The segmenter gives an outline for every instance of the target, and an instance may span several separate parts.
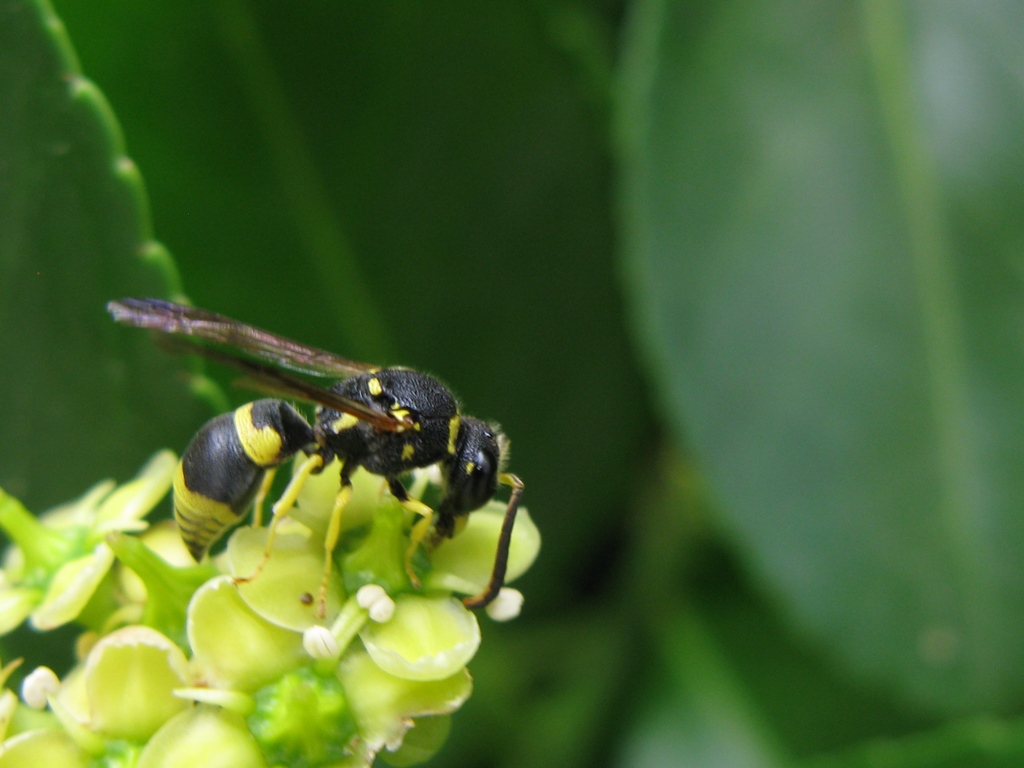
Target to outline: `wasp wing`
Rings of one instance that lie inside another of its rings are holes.
[[[246,356],[314,376],[332,377],[336,379],[375,370],[378,366],[345,359],[327,351],[303,344],[210,311],[153,298],[127,298],[107,303],[107,309],[117,323],[155,330],[169,335],[191,337],[222,346],[226,350],[221,354],[242,359]],[[196,353],[205,354],[203,346],[189,345]]]
[[[174,350],[195,353],[240,371],[250,387],[266,393],[303,400],[352,415],[381,430],[400,431],[413,426],[412,422],[312,383],[292,371],[318,376],[344,377],[376,370],[376,366],[351,361],[209,311],[157,299],[128,298],[109,302],[106,308],[117,322],[167,334],[166,345]],[[219,346],[210,346],[201,342],[208,342]]]
[[[352,399],[302,378],[298,374],[198,343],[193,338],[176,338],[166,339],[166,346],[173,351],[196,353],[240,372],[244,375],[238,383],[268,394],[302,400],[352,415],[378,429],[389,431],[399,431],[414,427],[413,421],[400,418],[391,413]]]

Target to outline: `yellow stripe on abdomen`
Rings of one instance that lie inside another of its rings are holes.
[[[237,436],[245,452],[256,465],[263,468],[275,466],[280,462],[280,456],[282,448],[282,438],[279,432],[271,426],[258,427],[254,424],[252,416],[253,403],[249,403],[238,408],[234,413],[234,424]]]
[[[173,497],[174,517],[187,548],[197,562],[201,560],[206,551],[223,532],[238,521],[239,515],[226,503],[208,498],[189,489],[186,485],[182,463],[179,464],[173,485]]]

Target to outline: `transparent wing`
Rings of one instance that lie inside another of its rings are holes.
[[[118,323],[155,330],[170,335],[191,337],[222,346],[231,356],[255,358],[282,367],[311,375],[340,379],[351,375],[369,372],[379,367],[346,359],[327,351],[312,347],[210,311],[153,298],[127,298],[107,303],[107,309]]]
[[[400,431],[413,426],[412,422],[344,396],[306,380],[290,370],[307,374],[339,378],[375,370],[375,366],[353,362],[208,311],[161,300],[129,298],[111,302],[106,306],[116,322],[168,334],[167,346],[177,351],[192,352],[240,371],[243,375],[242,383],[265,393],[303,400],[349,414],[381,430]],[[208,346],[205,341],[218,346]]]

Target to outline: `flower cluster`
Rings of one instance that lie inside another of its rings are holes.
[[[496,502],[474,513],[460,535],[416,556],[420,585],[413,587],[405,566],[410,520],[379,477],[357,471],[325,594],[322,590],[325,533],[339,482],[337,464],[308,480],[291,515],[278,526],[270,557],[251,581],[267,550],[267,528],[245,527],[234,530],[220,556],[196,566],[170,523],[148,526],[142,518],[167,494],[178,460],[162,451],[127,485],[99,484],[77,501],[36,518],[0,489],[0,526],[12,541],[0,577],[0,633],[9,632],[26,620],[36,631],[75,622],[84,628],[76,647],[79,661],[62,679],[44,666],[25,676],[20,699],[4,687],[17,664],[0,669],[0,767],[48,765],[57,768],[100,764],[144,768],[190,766],[369,766],[382,749],[393,765],[412,765],[433,755],[447,737],[448,717],[469,697],[473,683],[466,667],[481,642],[477,617],[454,595],[479,593],[489,578],[504,507]],[[539,533],[525,509],[519,509],[505,581],[511,581],[530,567],[540,547]],[[507,586],[487,611],[496,619],[517,615],[523,596]],[[418,472],[409,493],[416,497],[438,493],[432,473]]]

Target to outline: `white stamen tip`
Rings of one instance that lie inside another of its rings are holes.
[[[48,667],[40,666],[29,673],[23,681],[21,690],[22,698],[26,705],[33,709],[42,710],[47,707],[47,697],[57,693],[60,689],[60,680],[54,671]]]
[[[382,597],[387,597],[386,591],[379,584],[366,584],[357,591],[356,598],[357,604],[364,609],[368,609]]]
[[[371,620],[377,623],[386,623],[393,617],[395,610],[395,602],[389,596],[385,595],[369,607],[369,616]]]
[[[376,623],[385,623],[393,617],[395,609],[395,603],[381,586],[374,584],[367,584],[360,588],[356,595],[356,602],[369,613],[369,618]]]
[[[303,634],[303,647],[312,658],[319,660],[337,658],[340,654],[340,649],[337,640],[328,628],[317,625],[309,628]]]
[[[524,601],[524,596],[518,589],[503,587],[499,592],[497,596],[485,609],[489,617],[496,621],[507,621],[519,617]]]

